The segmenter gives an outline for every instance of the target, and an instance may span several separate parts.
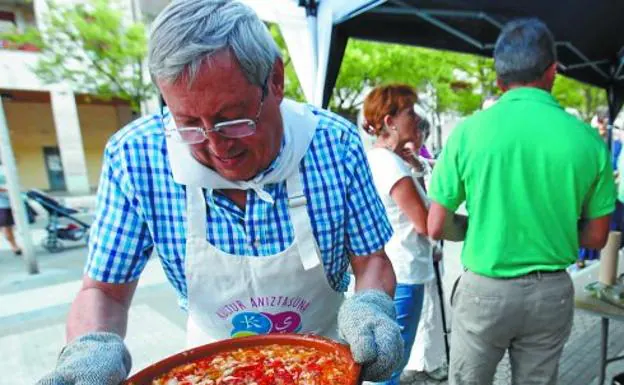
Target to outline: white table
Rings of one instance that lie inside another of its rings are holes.
[[[598,384],[603,385],[605,379],[607,365],[618,360],[624,360],[624,356],[608,357],[609,320],[624,321],[624,309],[600,300],[594,297],[584,289],[587,284],[598,281],[600,263],[595,263],[571,275],[574,283],[575,293],[575,307],[579,309],[601,317],[601,346]],[[624,272],[624,255],[619,253],[618,276]]]

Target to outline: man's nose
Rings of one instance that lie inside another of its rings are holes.
[[[228,155],[234,147],[236,139],[228,138],[224,136],[217,132],[207,132],[206,134],[209,148],[214,154],[219,155]]]

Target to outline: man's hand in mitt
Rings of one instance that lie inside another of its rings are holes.
[[[362,378],[367,381],[381,381],[389,379],[394,372],[400,369],[403,359],[404,345],[400,328],[396,321],[396,312],[392,298],[380,290],[366,290],[357,293],[343,303],[338,315],[338,327],[342,338],[349,344],[355,361],[362,365]]]
[[[127,378],[131,368],[131,357],[121,337],[113,333],[98,332],[84,335],[74,340],[65,347],[58,358],[56,369],[38,382],[37,385],[118,385]]]

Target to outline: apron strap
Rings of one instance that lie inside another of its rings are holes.
[[[295,240],[304,269],[308,270],[318,266],[321,262],[320,252],[314,236],[313,230],[307,210],[307,199],[304,193],[302,182],[303,175],[298,172],[294,172],[287,180],[287,185],[289,212],[295,235]]]
[[[186,186],[187,220],[187,236],[190,237],[205,240],[206,239],[207,229],[206,225],[207,217],[206,201],[203,189],[190,186]]]

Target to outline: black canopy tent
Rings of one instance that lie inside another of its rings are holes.
[[[503,24],[512,19],[522,17],[538,17],[548,25],[556,38],[560,73],[583,82],[603,88],[607,91],[611,126],[624,102],[624,1],[620,0],[447,0],[389,0],[376,6],[334,25],[324,88],[323,106],[327,106],[336,81],[348,39],[353,38],[406,44],[487,56],[491,57],[494,44]],[[316,0],[303,0],[299,2],[313,12]]]

